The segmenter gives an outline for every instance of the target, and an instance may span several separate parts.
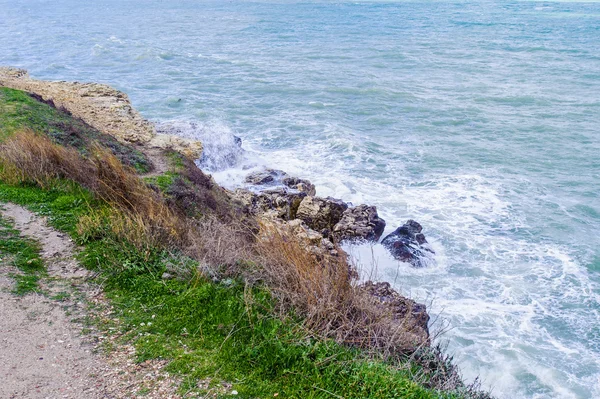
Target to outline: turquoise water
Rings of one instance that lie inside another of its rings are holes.
[[[366,271],[393,282],[402,291],[426,303],[437,320],[432,330],[447,330],[441,337],[469,380],[480,374],[484,385],[500,398],[599,398],[600,389],[600,4],[567,2],[275,1],[217,1],[100,0],[0,1],[0,64],[26,68],[36,78],[106,82],[128,93],[136,107],[151,120],[176,123],[208,143],[210,159],[204,161],[223,184],[234,186],[239,181],[240,163],[226,169],[219,161],[219,152],[232,150],[232,133],[242,137],[247,154],[241,163],[260,162],[309,178],[318,185],[318,193],[377,205],[391,230],[411,217],[421,222],[438,255],[427,269],[417,269],[392,261],[379,246],[348,248]]]

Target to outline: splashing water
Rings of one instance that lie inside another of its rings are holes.
[[[48,2],[44,0],[21,2],[0,0],[0,64],[26,68],[36,78],[105,82],[127,92],[138,109],[166,130],[204,141],[206,155],[197,162],[227,186],[234,187],[252,167],[266,165],[312,180],[320,195],[340,197],[355,204],[374,204],[388,223],[388,233],[411,217],[420,222],[437,255],[430,267],[417,269],[395,261],[379,245],[348,248],[366,270],[393,283],[404,293],[426,303],[434,319],[443,318],[451,329],[442,336],[467,378],[479,376],[498,398],[596,398],[600,396],[600,149],[599,3],[504,1],[497,2],[313,1],[202,1],[114,0]],[[233,136],[243,139],[243,153]]]

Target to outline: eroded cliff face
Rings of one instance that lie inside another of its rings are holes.
[[[31,78],[26,70],[4,67],[0,67],[0,86],[21,90],[40,96],[45,101],[52,101],[56,107],[63,108],[75,116],[102,132],[111,135],[121,142],[177,151],[189,158],[196,159],[202,155],[202,143],[195,140],[163,134],[157,134],[154,124],[142,117],[133,107],[127,95],[107,85],[102,84],[59,81],[42,81]]]

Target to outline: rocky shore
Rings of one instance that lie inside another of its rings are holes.
[[[248,175],[245,180],[246,186],[232,191],[221,189],[230,199],[240,204],[248,215],[256,218],[261,229],[275,229],[298,239],[309,252],[321,259],[329,257],[347,257],[339,245],[345,242],[379,242],[387,223],[378,215],[376,207],[363,204],[353,206],[339,199],[317,197],[315,187],[310,181],[289,175],[282,170],[266,169]],[[203,146],[201,142],[172,135],[158,134],[153,123],[144,119],[132,106],[126,94],[102,84],[70,82],[48,82],[31,79],[26,71],[12,68],[0,68],[0,85],[28,92],[47,103],[66,111],[102,132],[112,136],[122,142],[134,145],[143,152],[149,155],[155,166],[164,161],[152,153],[152,149],[175,150],[191,160],[201,158]],[[425,306],[401,295],[392,289],[388,283],[378,283],[369,281],[362,284],[360,288],[367,292],[384,307],[393,313],[395,319],[409,326],[407,330],[414,335],[414,343],[418,345],[429,345],[428,315]],[[422,257],[427,252],[432,253],[422,232],[422,228],[417,222],[410,220],[404,225],[399,227],[380,242],[394,257],[415,267],[423,267]]]

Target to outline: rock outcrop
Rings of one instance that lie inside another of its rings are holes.
[[[313,197],[316,193],[315,186],[310,181],[290,176],[285,172],[281,170],[271,169],[265,169],[265,170],[253,172],[247,175],[244,183],[255,186],[286,187],[288,188]]]
[[[298,208],[296,215],[297,218],[302,220],[312,229],[320,231],[327,230],[331,232],[334,227],[342,218],[343,213],[349,207],[346,203],[340,200],[329,197],[325,198],[310,196],[308,196],[303,199]],[[323,235],[329,235],[328,233]]]
[[[385,282],[380,282],[376,283],[368,281],[359,287],[369,293],[380,305],[385,307],[391,312],[393,320],[398,323],[402,324],[403,330],[411,334],[411,344],[416,346],[423,345],[429,345],[430,341],[428,326],[429,319],[430,319],[425,306],[401,295],[393,289],[389,283]]]
[[[175,136],[161,135],[157,134],[153,123],[143,118],[133,107],[127,95],[107,85],[95,83],[85,83],[58,81],[50,82],[31,79],[26,70],[0,67],[0,86],[21,90],[37,95],[47,102],[52,102],[55,106],[66,110],[76,117],[102,132],[110,135],[122,142],[178,151],[187,157],[194,159],[200,158],[202,152],[202,144],[198,141]]]
[[[432,249],[424,246],[427,242],[425,237],[421,232],[423,227],[414,220],[408,220],[405,224],[401,226],[382,240],[382,245],[387,248],[394,257],[401,261],[410,263],[416,267],[420,267],[424,266],[423,261],[424,251],[434,253]]]
[[[320,233],[312,229],[299,219],[287,221],[282,220],[276,211],[269,211],[259,215],[258,217],[261,228],[261,234],[265,233],[269,234],[276,231],[285,236],[293,237],[299,241],[304,247],[308,251],[320,259],[330,256],[336,257],[340,255],[341,249],[337,248],[334,244]]]
[[[237,200],[247,209],[250,214],[257,215],[274,210],[280,218],[287,221],[295,219],[298,208],[302,200],[307,194],[295,191],[290,191],[283,187],[268,189],[257,193],[244,189],[236,189],[231,195]]]
[[[377,241],[382,235],[387,222],[378,216],[376,207],[363,204],[356,207],[346,209],[343,213],[341,219],[333,228],[333,236],[337,242],[346,241],[358,240]]]

